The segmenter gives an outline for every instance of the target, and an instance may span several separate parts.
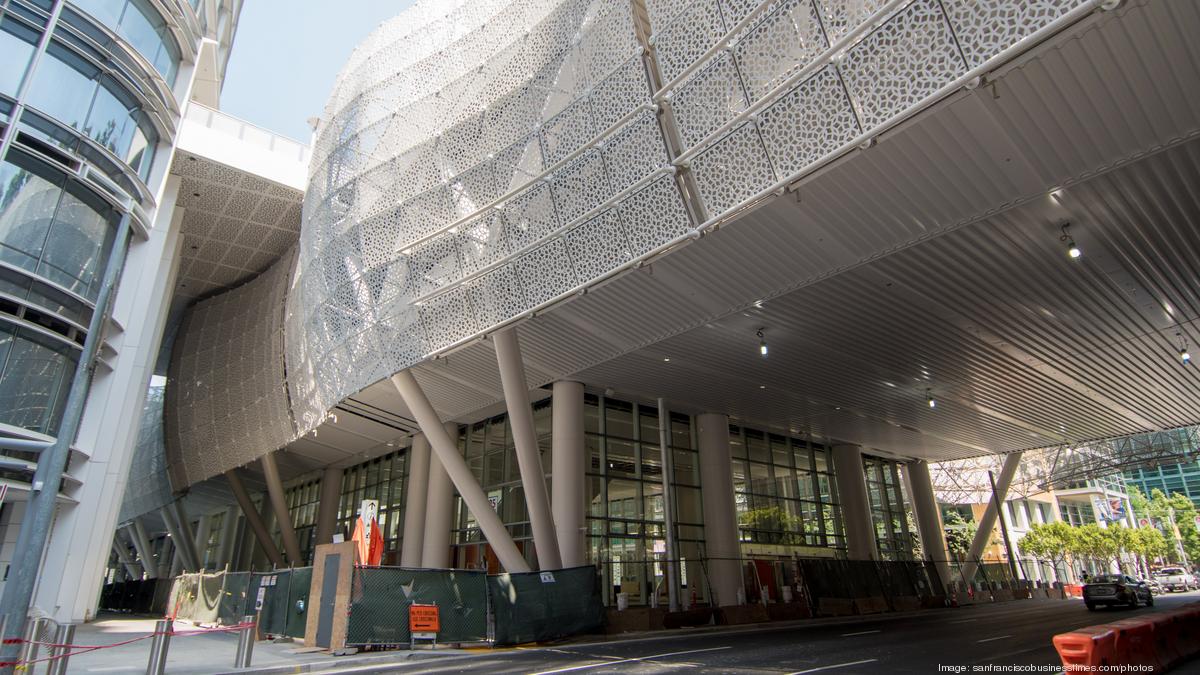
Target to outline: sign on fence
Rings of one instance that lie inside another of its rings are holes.
[[[438,607],[434,605],[411,604],[410,609],[410,632],[413,639],[426,639],[435,640],[440,628]]]

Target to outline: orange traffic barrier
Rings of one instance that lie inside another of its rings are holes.
[[[1182,623],[1170,612],[1149,614],[1146,618],[1153,624],[1153,636],[1156,652],[1160,662],[1164,668],[1168,668],[1182,660],[1184,653],[1181,649],[1180,642],[1180,630]]]
[[[1077,666],[1093,667],[1113,665],[1115,655],[1115,632],[1110,626],[1092,626],[1053,636],[1053,643],[1060,656],[1065,670],[1070,671]]]
[[[1149,666],[1156,672],[1164,669],[1165,665],[1159,655],[1155,638],[1156,623],[1145,617],[1117,620],[1105,626],[1112,629],[1114,634],[1114,657],[1113,664]]]

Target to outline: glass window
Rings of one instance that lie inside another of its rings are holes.
[[[35,78],[29,92],[28,99],[30,104],[67,126],[83,129],[97,85],[98,69],[63,46],[53,42],[49,46],[44,58],[40,60]]]
[[[15,97],[19,89],[35,49],[37,35],[29,29],[10,20],[0,21],[0,54],[5,55],[0,61],[0,93]]]
[[[86,11],[101,23],[110,27],[115,27],[119,25],[127,0],[72,0],[74,5]]]
[[[106,76],[102,79],[86,123],[83,128],[83,132],[118,156],[123,157],[132,140],[133,130],[136,125],[129,115],[136,107],[127,94],[110,78]]]
[[[100,210],[105,208],[96,197],[87,195],[86,189],[72,185],[62,198],[48,237],[44,255],[37,271],[42,276],[88,298],[97,296],[104,255],[109,250],[114,234],[112,213],[102,215]]]
[[[13,161],[0,164],[0,260],[14,264],[31,272],[35,271],[42,254],[46,238],[61,196],[60,179],[55,178],[52,183],[53,172],[39,162],[23,161],[24,155],[13,151],[10,155]],[[30,168],[39,170],[34,173]]]
[[[122,37],[162,75],[169,85],[173,86],[181,54],[175,39],[159,14],[144,0],[74,0],[74,4],[87,12],[95,19]]]
[[[53,435],[57,433],[62,411],[78,358],[77,352],[69,346],[31,331],[0,323],[0,357],[4,358],[0,366],[0,422],[42,433]]]

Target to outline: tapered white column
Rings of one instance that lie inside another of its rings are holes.
[[[270,562],[277,568],[281,568],[285,566],[282,554],[271,537],[259,512],[254,506],[235,468],[226,472],[225,475],[232,491],[241,508],[247,524],[253,533],[261,549]],[[253,565],[253,555],[248,563]]]
[[[424,434],[415,434],[409,449],[407,489],[405,493],[405,513],[402,536],[401,559],[401,567],[420,567],[422,563],[429,480],[430,476],[430,445]],[[440,469],[441,473],[445,475],[444,469]]]
[[[942,584],[948,584],[952,581],[948,563],[949,557],[943,525],[927,462],[923,460],[912,460],[906,464],[906,473],[909,479],[910,492],[920,540],[926,559],[934,563]]]
[[[1002,503],[1005,499],[1019,465],[1022,453],[1017,451],[1006,455],[1000,474],[996,480],[995,498],[989,499],[987,506],[981,518],[962,569],[962,579],[969,583],[973,580],[978,568],[978,563],[995,527],[998,514],[996,507],[997,500]]]
[[[260,458],[264,474],[270,500],[280,532],[283,545],[290,563],[296,566],[300,566],[306,563],[301,558],[298,540],[286,502],[286,497],[277,464],[274,457],[274,453],[268,453]]]
[[[238,510],[230,505],[223,513],[221,524],[221,530],[215,562],[216,569],[221,570],[227,567],[232,567],[233,553],[236,543]]]
[[[738,605],[738,592],[743,586],[740,561],[740,548],[733,485],[728,416],[721,414],[706,413],[696,416],[705,538],[708,560],[709,583],[715,596],[714,603],[718,606]]]
[[[118,560],[125,569],[127,575],[134,580],[142,579],[142,569],[133,560],[119,530],[118,530],[114,537],[112,547],[117,556]]]
[[[530,521],[539,569],[562,569],[562,562],[540,455],[516,326],[492,334],[509,418],[514,441],[523,490]]]
[[[451,533],[455,516],[454,509],[454,487],[449,475],[436,455],[431,454],[430,458],[426,490],[426,504],[424,510],[424,524],[422,528],[421,566],[428,568],[445,568],[452,567],[450,550],[451,544]],[[447,424],[447,432],[452,439],[457,425]]]
[[[198,517],[196,531],[194,537],[197,564],[202,571],[208,568],[207,549],[207,545],[211,535],[211,518],[207,513]]]
[[[846,444],[833,446],[832,451],[839,502],[841,509],[847,545],[847,557],[852,560],[878,560],[878,554],[866,483],[861,450],[859,446]]]
[[[557,381],[552,386],[552,507],[562,566],[568,568],[586,564],[585,541],[586,450],[584,424],[584,386],[579,382]]]
[[[510,572],[528,572],[530,567],[513,541],[498,514],[494,511],[480,486],[416,380],[410,371],[406,370],[392,376],[393,383],[431,444],[431,477],[433,472],[432,457],[436,456],[457,489],[502,565]],[[428,526],[425,533],[426,541],[431,536]]]
[[[158,577],[158,566],[143,525],[139,518],[135,518],[127,527],[132,541],[148,578],[154,579]]]
[[[315,545],[331,543],[333,535],[337,527],[343,476],[343,469],[336,467],[328,467],[324,470],[320,485],[319,505],[315,530]]]

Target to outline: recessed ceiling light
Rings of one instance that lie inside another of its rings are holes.
[[[760,385],[759,388],[761,389],[765,389],[766,387],[766,385]]]
[[[672,360],[668,357],[664,357],[663,360],[665,362],[669,362]]]

